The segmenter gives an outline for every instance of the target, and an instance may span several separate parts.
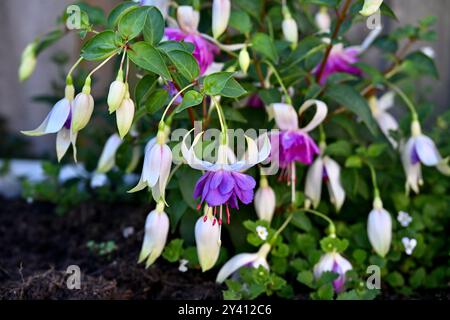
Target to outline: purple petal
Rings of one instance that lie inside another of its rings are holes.
[[[223,176],[222,181],[219,187],[219,191],[223,194],[227,194],[233,190],[235,183],[235,182],[230,172],[223,172]]]
[[[213,176],[211,180],[210,188],[215,189],[217,189],[221,183],[223,179],[224,174],[223,171],[218,171],[214,173],[213,172]]]
[[[242,173],[232,172],[232,175],[238,187],[243,190],[252,190],[255,188],[256,184],[256,182],[253,177],[250,176]]]

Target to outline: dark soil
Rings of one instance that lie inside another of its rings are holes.
[[[85,204],[61,217],[55,214],[53,206],[40,203],[28,204],[22,201],[13,201],[0,199],[0,299],[222,299],[222,288],[214,283],[215,274],[211,273],[202,274],[199,270],[189,270],[185,273],[179,272],[177,264],[170,264],[161,259],[154,265],[146,270],[143,265],[137,265],[137,259],[141,245],[145,220],[149,208],[137,208],[130,205]],[[108,256],[101,256],[87,248],[87,242],[92,240],[97,242],[114,241],[118,248]],[[81,270],[81,290],[68,290],[66,283],[67,279],[66,268],[71,265],[78,265]],[[128,227],[133,227],[135,232],[126,239],[123,234],[123,230]]]

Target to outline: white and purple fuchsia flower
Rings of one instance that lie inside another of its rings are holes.
[[[194,198],[200,198],[199,209],[204,202],[213,209],[213,214],[216,218],[219,209],[219,213],[218,224],[222,225],[223,208],[225,207],[228,224],[230,221],[230,208],[239,209],[239,205],[238,200],[244,204],[248,204],[253,201],[254,193],[254,189],[256,185],[254,178],[242,172],[263,161],[269,156],[271,148],[268,137],[264,135],[263,142],[263,146],[258,150],[257,144],[253,139],[246,137],[248,148],[247,152],[241,160],[237,161],[230,161],[230,148],[225,144],[219,144],[218,153],[216,164],[198,158],[195,153],[194,148],[201,138],[203,133],[198,134],[193,141],[192,146],[188,149],[186,145],[186,140],[189,135],[189,132],[184,138],[181,148],[183,156],[187,162],[193,169],[206,171],[196,184],[194,192]]]
[[[415,193],[419,193],[419,188],[423,183],[421,168],[421,164],[428,166],[434,166],[444,175],[450,175],[450,169],[446,161],[441,156],[434,142],[428,137],[422,134],[420,124],[418,120],[413,120],[411,127],[411,136],[405,145],[401,147],[402,153],[402,161],[407,179],[406,184],[406,188],[408,192],[411,188]]]
[[[355,64],[359,61],[359,56],[367,50],[382,30],[380,26],[371,31],[362,44],[359,46],[344,47],[343,43],[339,43],[333,46],[322,70],[321,71],[322,65],[320,64],[314,68],[313,72],[316,76],[321,72],[319,83],[324,86],[329,76],[336,73],[346,73],[359,76],[363,73]],[[329,41],[329,39],[325,39],[325,41]]]
[[[387,110],[394,106],[395,92],[389,91],[379,98],[375,96],[369,97],[368,101],[372,114],[380,129],[389,141],[393,148],[397,148],[398,144],[396,140],[391,136],[391,131],[396,131],[399,129],[399,125],[396,119],[392,115],[387,112]]]
[[[170,148],[166,143],[168,134],[166,125],[160,125],[158,132],[157,137],[150,140],[145,147],[145,153],[142,172],[139,182],[133,189],[127,192],[133,193],[142,190],[147,187],[152,189],[152,194],[155,201],[164,200],[165,198],[165,190],[168,180],[172,163],[172,152]]]
[[[336,252],[328,252],[321,257],[319,261],[314,267],[314,277],[319,280],[324,272],[333,272],[338,274],[338,278],[333,281],[333,285],[335,292],[339,293],[344,291],[345,287],[346,275],[347,271],[351,270],[352,266],[350,262],[346,259]]]
[[[335,207],[336,211],[339,212],[345,200],[345,190],[343,189],[340,177],[341,171],[339,164],[328,156],[324,156],[320,155],[313,163],[308,170],[306,177],[305,190],[305,194],[308,199],[305,201],[305,205],[308,209],[312,201],[313,208],[317,208],[320,202],[322,190],[322,184],[325,182],[328,188],[331,202]],[[321,151],[324,151],[325,147],[321,145]]]
[[[177,12],[178,28],[166,28],[165,33],[166,37],[170,40],[191,42],[195,47],[193,54],[199,65],[201,75],[205,73],[209,66],[213,64],[215,55],[219,53],[219,48],[215,45],[204,38],[198,31],[198,27],[200,16],[199,12],[190,6],[178,6]]]
[[[299,115],[301,115],[312,106],[316,105],[316,111],[311,121],[305,126],[299,129],[298,117],[296,112],[292,105],[281,103],[276,103],[271,106],[277,127],[280,129],[280,132],[271,134],[271,140],[272,148],[271,161],[276,162],[282,170],[281,177],[290,183],[293,189],[293,197],[295,193],[296,174],[295,171],[295,163],[298,162],[308,165],[312,163],[315,156],[320,153],[320,149],[308,133],[317,127],[326,117],[328,110],[324,102],[317,100],[308,100],[299,108]]]

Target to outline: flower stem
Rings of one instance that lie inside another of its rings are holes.
[[[172,105],[181,94],[185,91],[191,87],[192,87],[196,84],[195,83],[191,83],[179,91],[172,99],[169,103],[164,112],[161,118],[161,122],[164,122],[164,119],[167,114],[168,111]]]
[[[222,132],[225,132],[225,134],[227,130],[227,126],[224,117],[223,111],[219,102],[212,96],[211,97],[212,101],[213,100],[215,107],[217,111],[218,116],[221,127]]]
[[[418,121],[418,115],[415,107],[411,100],[408,97],[400,88],[392,83],[388,82],[387,81],[387,85],[399,95],[405,103],[409,109],[411,113],[413,121]]]
[[[265,60],[264,59],[264,63],[266,63],[275,75],[285,95],[286,102],[291,105],[292,105],[292,100],[277,70],[276,69],[269,61]]]
[[[73,72],[78,66],[81,63],[84,58],[82,57],[81,56],[71,68],[68,73],[66,77],[66,80],[67,84],[72,84],[72,76],[71,76]]]
[[[369,163],[367,163],[367,165],[369,168],[371,173],[371,177],[374,190],[374,196],[375,198],[379,198],[380,196],[380,194],[377,182],[376,173],[374,167]]]
[[[96,72],[101,68],[114,57],[117,55],[117,52],[114,53],[107,58],[100,64],[95,68],[88,74],[87,78],[89,78]]]
[[[313,214],[323,219],[328,222],[330,230],[330,234],[331,236],[335,236],[336,230],[334,223],[329,217],[322,213],[318,211],[310,209],[305,208],[301,208],[298,210],[304,211],[304,212]]]

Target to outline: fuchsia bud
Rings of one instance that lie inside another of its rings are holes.
[[[20,67],[19,68],[19,81],[22,81],[21,82],[26,80],[31,76],[35,69],[36,65],[36,44],[34,43],[30,43],[24,50],[22,54]]]
[[[287,41],[291,43],[293,48],[295,48],[298,42],[298,27],[296,22],[291,15],[287,7],[284,7],[283,10],[284,19],[282,23],[282,29],[284,37]]]
[[[390,214],[384,209],[382,203],[381,199],[377,197],[374,201],[374,209],[369,213],[367,227],[367,231],[369,240],[375,252],[383,258],[388,252],[390,248],[392,235],[392,222]]]
[[[91,89],[91,81],[90,77],[86,79],[85,84],[83,88],[81,93],[76,96],[72,106],[72,117],[71,130],[75,133],[83,129],[88,123],[92,115],[94,106],[94,100],[91,94],[90,95]]]
[[[212,30],[214,38],[218,39],[217,38],[224,33],[227,27],[230,15],[231,5],[229,0],[214,0],[212,6]]]
[[[272,188],[270,187],[266,178],[262,176],[260,183],[260,188],[256,191],[255,196],[254,203],[256,212],[259,219],[268,221],[270,223],[272,220],[276,207],[276,199],[275,194]]]
[[[195,236],[197,251],[199,262],[203,272],[204,272],[212,268],[215,264],[219,256],[221,244],[220,234],[221,232],[220,227],[218,223],[214,223],[216,219],[213,215],[213,210],[211,207],[205,206],[205,215],[199,218],[195,226]]]
[[[121,105],[124,99],[127,92],[127,87],[125,83],[123,81],[123,72],[121,69],[118,73],[117,78],[114,82],[111,83],[108,95],[107,101],[109,108],[109,112],[112,113],[118,109]]]
[[[122,101],[120,107],[116,111],[116,118],[118,130],[121,138],[123,139],[126,135],[130,129],[132,125],[135,111],[135,106],[133,101],[130,97],[129,91],[128,89],[128,85],[126,85],[126,93]]]
[[[360,14],[364,16],[368,16],[372,15],[378,11],[383,2],[383,0],[365,0],[364,3],[362,10],[361,9]]]

